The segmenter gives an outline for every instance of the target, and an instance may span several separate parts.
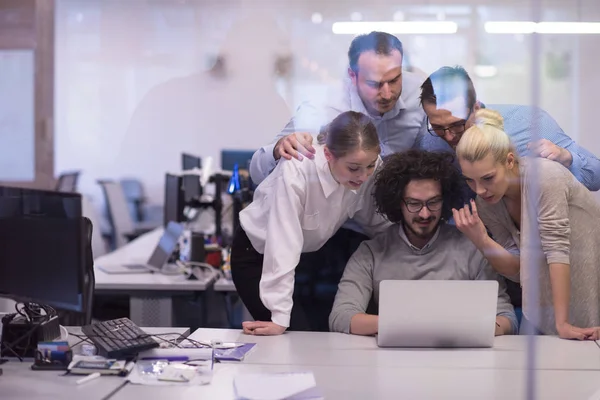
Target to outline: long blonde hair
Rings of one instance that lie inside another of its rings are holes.
[[[514,153],[516,163],[518,160],[514,146],[507,135],[504,131],[503,118],[498,112],[488,109],[479,109],[476,113],[476,120],[475,125],[467,129],[461,138],[457,147],[456,152],[458,159],[473,162],[479,161],[491,154],[496,162],[502,163],[506,162],[509,153]]]

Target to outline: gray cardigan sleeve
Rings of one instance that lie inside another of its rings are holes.
[[[527,207],[524,211],[527,218],[535,215],[538,226],[542,249],[548,264],[555,263],[570,264],[570,251],[571,229],[569,215],[569,202],[571,187],[576,178],[564,167],[558,163],[544,159],[529,160],[525,174],[524,194]],[[524,235],[521,240],[528,241],[528,237]]]
[[[363,242],[352,256],[348,262],[341,280],[339,284],[333,307],[329,319],[329,324],[331,332],[337,332],[350,333],[350,323],[353,316],[361,313],[365,313],[372,295],[373,289],[373,271],[374,259],[373,254],[366,242]]]

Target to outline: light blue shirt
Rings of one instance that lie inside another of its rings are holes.
[[[565,133],[555,120],[544,110],[532,106],[518,105],[507,105],[489,104],[484,107],[500,112],[504,120],[504,129],[514,145],[519,156],[523,157],[528,155],[527,144],[533,140],[540,139],[546,139],[570,152],[572,156],[572,163],[569,169],[573,175],[591,191],[596,191],[600,189],[600,160],[589,151],[581,147]],[[441,138],[428,133],[421,142],[421,147],[426,150],[433,151],[452,151],[449,145]]]
[[[347,111],[356,111],[370,116],[377,130],[383,156],[417,147],[423,137],[429,134],[427,130],[425,115],[420,103],[420,87],[424,79],[413,73],[403,70],[402,79],[402,93],[394,108],[381,116],[371,116],[367,111],[354,86],[348,78],[344,80],[342,90],[334,92],[323,103],[309,102],[301,103],[294,116],[285,127],[270,144],[261,148],[253,155],[250,167],[250,172],[253,182],[258,184],[265,179],[277,164],[273,156],[273,152],[276,142],[282,137],[295,132],[309,132],[316,138],[322,127],[329,123],[340,114]]]

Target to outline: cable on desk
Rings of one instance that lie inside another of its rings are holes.
[[[76,344],[69,346],[72,348],[84,342],[86,342],[93,345],[93,342],[89,340],[89,338],[85,335],[81,335],[73,333],[70,333],[70,335],[78,338],[79,340],[80,338],[79,342],[75,343]]]
[[[212,347],[210,344],[194,340],[184,336],[179,333],[164,333],[160,334],[153,334],[148,336],[157,338],[173,345],[178,348],[182,348],[179,344],[185,340],[192,344],[195,348]],[[169,340],[160,337],[168,335],[178,335],[177,339]],[[174,344],[173,341],[175,340],[179,340],[179,342]]]
[[[8,325],[17,315],[21,315],[31,327],[26,333],[20,336],[11,343],[2,342],[2,346],[8,351],[12,352],[22,363],[23,359],[15,350],[20,350],[22,351],[30,347],[33,333],[38,329],[40,324],[48,321],[57,315],[56,310],[50,306],[42,304],[30,302],[19,302],[15,304],[15,313],[5,315],[2,319],[2,325]],[[27,338],[27,343],[25,346],[21,345],[16,347]],[[43,309],[44,313],[41,312]]]
[[[118,393],[119,391],[129,383],[129,380],[125,379],[123,383],[122,383],[116,388],[100,400],[108,400]]]

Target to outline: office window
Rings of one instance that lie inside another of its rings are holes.
[[[34,123],[35,119],[34,98],[34,54],[32,50],[0,50],[0,99],[0,181],[18,181],[23,182],[35,180],[35,138]]]

